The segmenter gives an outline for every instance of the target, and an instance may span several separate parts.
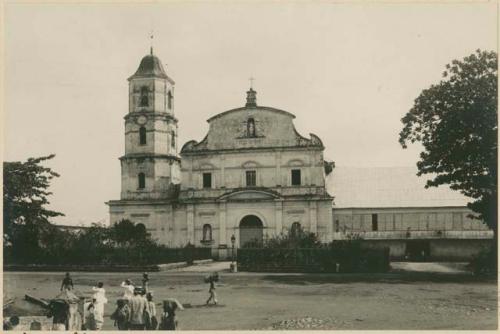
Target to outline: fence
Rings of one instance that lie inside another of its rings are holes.
[[[278,249],[260,248],[245,248],[239,249],[237,254],[238,268],[241,271],[264,272],[321,272],[325,273],[346,272],[386,272],[389,268],[389,249],[366,250],[356,247],[346,249],[318,248],[282,248]]]

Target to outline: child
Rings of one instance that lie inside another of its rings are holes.
[[[117,308],[110,317],[114,322],[114,326],[119,328],[117,329],[120,330],[128,330],[129,328],[128,323],[130,315],[130,310],[127,303],[129,301],[125,299],[118,299],[117,302]]]
[[[177,322],[175,319],[175,311],[177,308],[177,303],[168,301],[164,300],[166,301],[163,301],[163,311],[160,324],[159,330],[176,330],[177,326]]]

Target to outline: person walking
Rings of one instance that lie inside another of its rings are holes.
[[[104,306],[108,301],[105,295],[105,289],[103,288],[103,284],[102,282],[98,282],[97,287],[91,287],[94,292],[93,298],[94,302],[94,314],[96,326],[96,330],[100,330],[101,329],[103,324],[104,324]]]
[[[208,280],[210,285],[209,290],[209,294],[210,294],[208,299],[206,302],[207,306],[211,300],[212,302],[213,300],[214,305],[217,305],[217,299],[215,289],[216,291],[215,284],[216,279],[213,275],[211,276],[210,276]]]
[[[117,308],[110,317],[114,322],[114,326],[118,328],[118,330],[129,330],[130,309],[128,305],[128,300],[126,299],[118,299],[117,302]]]
[[[129,325],[130,323],[129,330],[144,330],[145,328],[144,314],[146,311],[147,304],[147,300],[140,294],[141,288],[135,288],[132,296],[129,300],[130,312]]]
[[[68,291],[74,289],[73,282],[69,272],[68,271],[65,275],[64,279],[62,281],[60,291]]]

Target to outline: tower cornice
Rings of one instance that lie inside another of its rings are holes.
[[[142,115],[144,116],[148,116],[148,117],[152,116],[156,119],[163,119],[167,120],[169,119],[175,122],[178,122],[178,119],[170,113],[162,112],[141,111],[138,112],[130,112],[124,116],[125,121],[126,120],[130,120],[128,119],[132,118],[134,119]]]
[[[142,159],[159,159],[172,160],[180,162],[182,160],[179,156],[167,154],[144,153],[130,153],[132,154],[127,154],[120,157],[119,156],[119,160]]]

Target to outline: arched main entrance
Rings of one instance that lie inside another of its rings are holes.
[[[253,215],[246,215],[240,222],[239,228],[240,228],[240,240],[239,244],[241,248],[247,243],[251,241],[261,243],[263,239],[263,224],[261,220],[257,216]]]

